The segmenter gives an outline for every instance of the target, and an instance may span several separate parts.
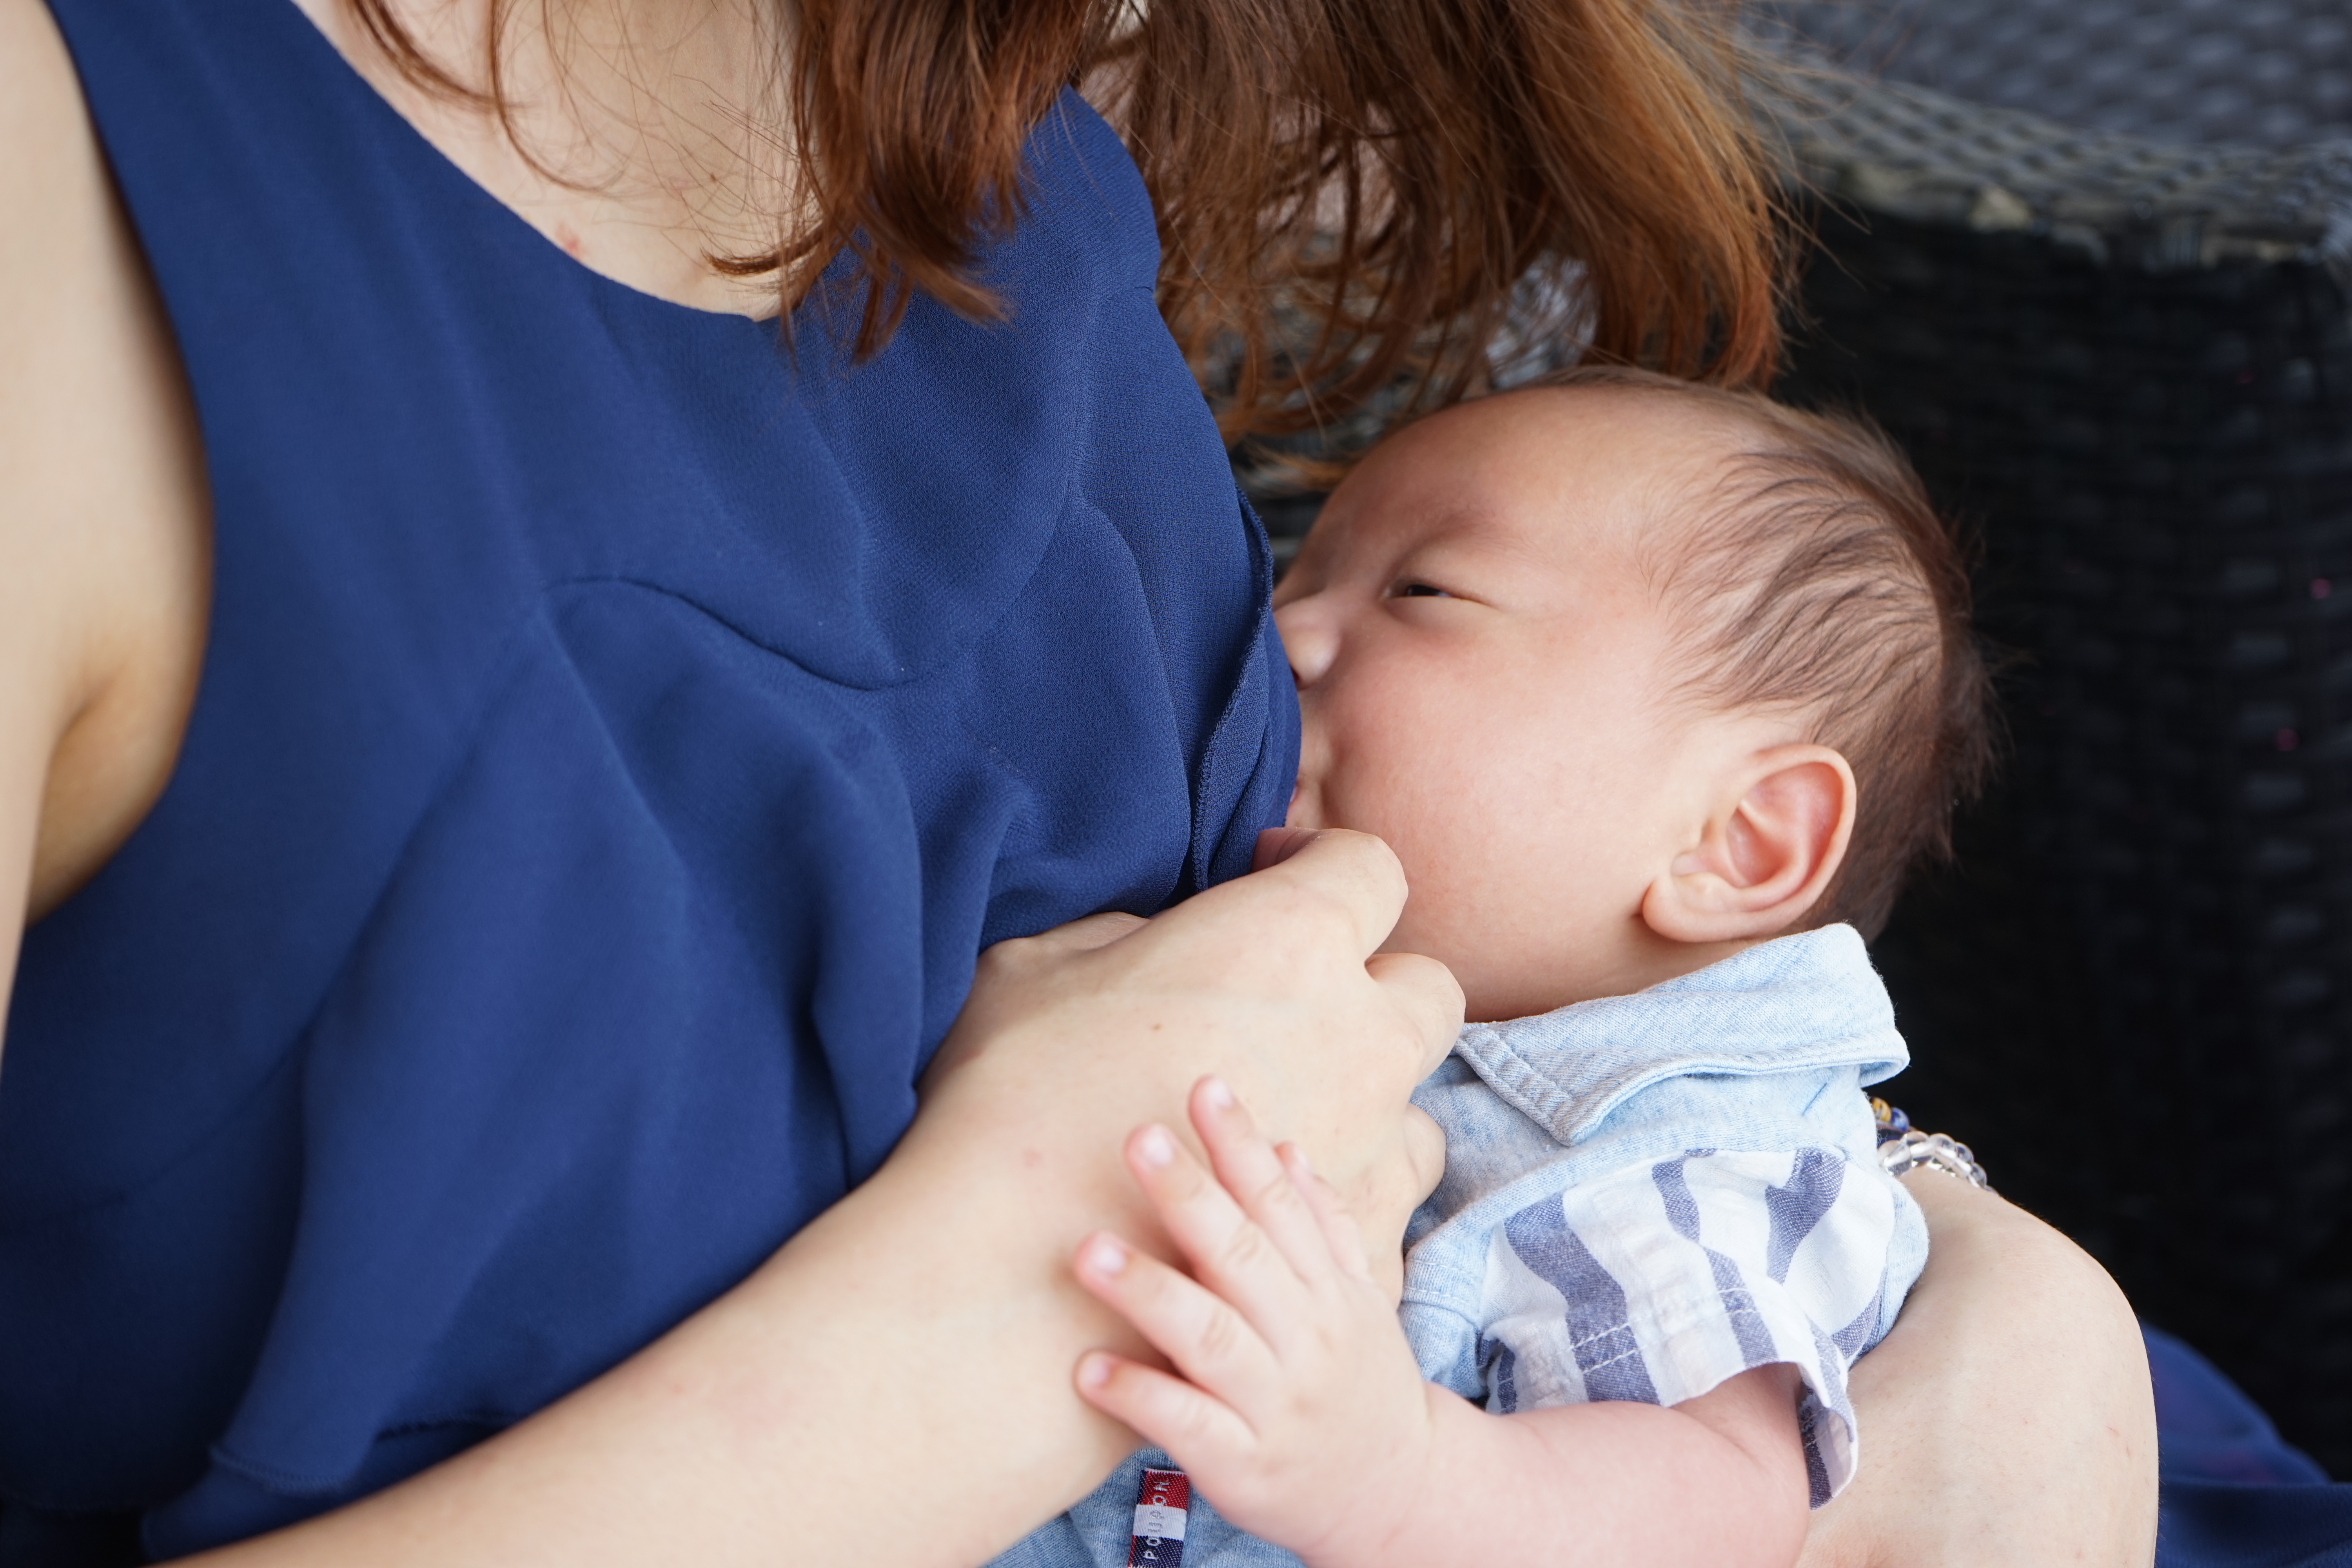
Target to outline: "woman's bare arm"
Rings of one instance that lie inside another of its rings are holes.
[[[201,661],[209,590],[209,526],[194,420],[157,302],[110,183],[65,50],[41,0],[0,0],[0,1004],[5,1004],[22,926],[56,905],[100,866],[143,816],[170,774]]]
[[[1949,1176],[1923,1168],[1904,1179],[1929,1218],[1931,1258],[1894,1331],[1854,1366],[1851,1385],[1864,1447],[1854,1484],[1815,1515],[1801,1563],[1807,1568],[1968,1568],[1985,1563],[2084,1563],[2105,1568],[2144,1568],[2154,1557],[2157,1483],[2154,1414],[2144,1348],[2127,1302],[2106,1274],[2077,1247],[2031,1215]]]

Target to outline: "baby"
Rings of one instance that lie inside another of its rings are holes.
[[[1847,1368],[1889,1328],[1927,1254],[1918,1211],[1878,1162],[1864,1088],[1907,1060],[1861,937],[1884,923],[1906,866],[1944,847],[1951,803],[1984,768],[1986,677],[1965,625],[1966,578],[1904,460],[1874,432],[1749,397],[1628,372],[1585,370],[1423,419],[1385,441],[1340,485],[1275,598],[1305,721],[1292,826],[1362,828],[1396,849],[1412,892],[1390,947],[1440,957],[1462,982],[1473,1022],[1415,1100],[1448,1134],[1445,1174],[1411,1225],[1402,1308],[1379,1290],[1353,1227],[1293,1149],[1269,1150],[1213,1082],[1192,1106],[1213,1177],[1164,1129],[1137,1133],[1128,1161],[1192,1268],[1185,1276],[1105,1235],[1081,1248],[1077,1276],[1169,1358],[1174,1375],[1098,1352],[1077,1369],[1082,1394],[1156,1444],[999,1565],[1548,1563],[1793,1563],[1807,1515],[1853,1476],[1858,1450]]]

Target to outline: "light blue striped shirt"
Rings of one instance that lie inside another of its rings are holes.
[[[1578,1004],[1540,1016],[1465,1028],[1448,1059],[1414,1094],[1448,1136],[1445,1175],[1411,1223],[1401,1320],[1424,1376],[1499,1414],[1607,1398],[1677,1405],[1755,1365],[1793,1364],[1804,1384],[1799,1415],[1816,1506],[1851,1480],[1860,1448],[1846,1384],[1850,1364],[1887,1331],[1927,1258],[1926,1225],[1906,1194],[1880,1166],[1864,1087],[1892,1076],[1908,1062],[1885,993],[1855,931],[1841,924],[1774,941],[1639,994]],[[1115,1568],[1127,1563],[1140,1470],[1171,1463],[1149,1450],[1129,1459],[1095,1493],[1000,1558],[992,1568]],[[1297,1559],[1226,1524],[1195,1490],[1181,1545],[1185,1568],[1277,1568]]]

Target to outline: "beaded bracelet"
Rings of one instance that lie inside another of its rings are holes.
[[[1968,1146],[1940,1133],[1924,1133],[1913,1128],[1906,1113],[1874,1095],[1869,1100],[1876,1124],[1878,1155],[1885,1169],[1897,1177],[1924,1165],[1965,1180],[1979,1189],[1990,1190],[1987,1174]]]

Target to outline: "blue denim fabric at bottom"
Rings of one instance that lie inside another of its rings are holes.
[[[987,1568],[1124,1568],[1129,1562],[1131,1523],[1145,1468],[1179,1468],[1165,1452],[1154,1448],[1130,1455],[1096,1491],[992,1562]],[[1250,1535],[1223,1519],[1194,1487],[1188,1513],[1181,1562],[1185,1568],[1210,1563],[1217,1568],[1299,1568],[1299,1560],[1286,1550]]]
[[[1908,1058],[1858,934],[1837,925],[1775,942],[1633,996],[1599,999],[1537,1017],[1465,1028],[1452,1057],[1414,1094],[1449,1137],[1445,1175],[1411,1225],[1402,1320],[1423,1375],[1496,1412],[1608,1397],[1679,1404],[1751,1365],[1792,1363],[1807,1384],[1804,1424],[1816,1502],[1850,1475],[1856,1447],[1843,1382],[1849,1363],[1886,1331],[1926,1258],[1926,1229],[1915,1205],[1879,1167],[1863,1086],[1893,1075]],[[992,1568],[1116,1568],[1126,1563],[1141,1469],[1171,1462],[1153,1451],[1130,1458],[1099,1489],[994,1562]],[[1184,1568],[1275,1568],[1297,1560],[1224,1521],[1196,1487],[1185,1527]]]

